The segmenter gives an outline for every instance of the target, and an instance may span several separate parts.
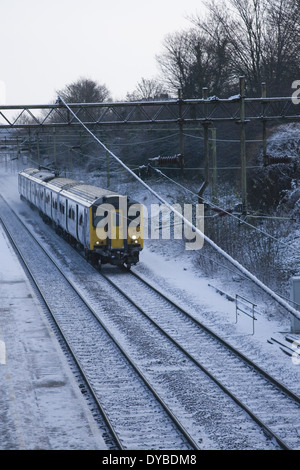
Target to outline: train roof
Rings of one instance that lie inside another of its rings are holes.
[[[92,203],[99,199],[103,198],[105,196],[120,196],[120,195],[112,191],[95,186],[84,183],[71,179],[67,178],[59,177],[52,172],[48,170],[40,170],[32,168],[28,168],[22,172],[39,180],[49,184],[54,187],[55,187],[60,191],[66,191],[75,197],[78,197],[90,203]]]
[[[74,180],[63,181],[63,178],[56,178],[51,181],[51,185],[59,187],[62,191],[68,191],[68,193],[86,200],[91,203],[105,196],[117,195],[116,193],[108,190],[84,183],[79,182]]]
[[[45,182],[47,182],[51,180],[55,177],[55,174],[47,170],[42,170],[33,168],[29,168],[29,169],[24,170],[21,172]]]

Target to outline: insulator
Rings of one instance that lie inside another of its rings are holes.
[[[152,159],[149,160],[159,166],[172,165],[177,165],[181,166],[183,157],[181,154],[177,154],[179,155],[171,156],[159,156]]]
[[[288,156],[280,157],[276,157],[270,156],[269,159],[269,163],[272,164],[285,163],[283,164],[292,163],[293,159],[293,158]]]
[[[222,217],[232,213],[233,211],[232,209],[228,209],[224,210],[220,208],[212,208],[213,211],[218,213],[218,216]]]

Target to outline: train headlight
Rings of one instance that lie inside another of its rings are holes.
[[[137,238],[137,236],[136,235],[132,235],[131,239],[132,238],[134,240],[138,239]]]

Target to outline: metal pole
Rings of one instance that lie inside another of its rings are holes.
[[[203,98],[203,111],[204,121],[202,124],[203,128],[204,144],[204,181],[201,186],[198,192],[198,200],[200,204],[203,203],[202,196],[209,183],[209,141],[208,128],[210,123],[207,119],[207,105],[206,101],[208,97],[208,88],[204,87],[202,88]]]
[[[266,128],[267,122],[265,118],[265,112],[266,104],[264,101],[262,104],[262,113],[263,133],[263,162],[264,166],[267,166],[269,164],[269,160],[267,154],[267,141]],[[266,84],[264,81],[262,84],[262,98],[266,98]]]
[[[205,182],[209,183],[209,146],[208,129],[209,123],[208,125],[207,118],[207,103],[204,101],[203,108],[203,112],[205,120],[203,124],[204,136],[204,156],[205,160],[204,164],[205,172]],[[206,100],[207,100],[208,96],[208,88],[205,87],[202,89],[203,93],[203,100]]]
[[[183,173],[184,165],[184,144],[183,127],[182,108],[182,89],[178,89],[178,103],[179,109],[178,107],[179,117],[179,122],[178,120],[179,126],[179,141],[181,160],[181,170]]]
[[[17,136],[17,159],[19,159],[20,153],[19,139]]]
[[[212,177],[212,189],[213,201],[216,202],[217,200],[217,170],[216,149],[216,128],[212,128],[210,129],[211,133],[211,143],[212,163],[213,170]]]
[[[71,173],[73,170],[73,160],[72,149],[69,149],[69,166]]]
[[[53,143],[54,149],[53,147],[54,157],[54,166],[56,170],[56,130],[54,126],[53,131]]]
[[[37,147],[38,163],[38,168],[40,165],[40,154],[39,139],[39,135],[37,132]]]
[[[243,215],[247,215],[247,186],[246,163],[246,134],[245,127],[246,123],[245,116],[245,77],[241,75],[240,79],[240,114],[241,134],[240,138],[241,146],[241,169],[242,175],[241,173],[242,191],[242,211]]]
[[[109,154],[106,150],[107,169],[107,187],[111,186],[110,185],[110,173],[109,158]]]
[[[29,151],[29,160],[31,166],[32,153],[31,142],[31,129],[29,129],[29,137],[28,141]]]

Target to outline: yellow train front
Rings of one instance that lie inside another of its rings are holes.
[[[129,267],[139,261],[139,254],[143,247],[142,224],[142,205],[132,200],[127,196],[123,196],[107,190],[66,178],[61,178],[48,170],[32,169],[20,171],[18,185],[21,198],[27,200],[31,205],[38,209],[44,221],[52,224],[58,233],[68,240],[71,244],[79,246],[83,249],[87,258],[94,264],[100,265],[107,263],[120,266],[125,265]]]
[[[132,201],[126,196],[106,194],[93,203],[90,209],[90,246],[88,256],[91,256],[93,261],[97,263],[107,263],[119,265],[125,265],[129,267],[139,261],[139,254],[143,247],[142,228],[142,207],[139,203]]]

